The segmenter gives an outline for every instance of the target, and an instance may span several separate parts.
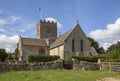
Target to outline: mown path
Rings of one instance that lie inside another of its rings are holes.
[[[118,77],[110,77],[104,78],[100,80],[96,80],[99,81],[120,81],[120,76],[116,76]]]

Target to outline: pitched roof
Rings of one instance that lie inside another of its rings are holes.
[[[67,32],[59,36],[54,43],[50,45],[50,48],[53,48],[59,45],[63,44],[63,43],[65,40],[71,33],[74,29],[72,29]]]
[[[21,37],[22,44],[25,45],[30,45],[43,46],[47,46],[47,43],[45,39],[41,39],[31,38],[27,38]]]

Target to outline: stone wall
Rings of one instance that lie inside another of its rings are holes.
[[[73,69],[77,69],[86,70],[100,70],[100,64],[96,63],[89,62],[83,61],[79,61],[76,59],[74,59],[73,62]]]
[[[46,62],[36,63],[27,63],[21,62],[23,63],[18,62],[20,63],[16,62],[2,63],[0,63],[0,73],[10,71],[16,71],[31,70],[41,70],[56,69],[61,69],[66,68],[62,66],[64,66],[64,64],[63,60],[58,59],[58,60],[50,62]],[[100,64],[83,61],[81,61],[79,62],[78,60],[74,59],[73,62],[73,69],[89,70],[100,70]]]
[[[28,70],[40,70],[53,69],[59,69],[63,68],[63,61],[61,60],[56,60],[58,61],[48,62],[34,63],[28,63],[30,64],[26,63],[14,63],[16,62],[12,63],[13,62],[5,63],[0,63],[0,73],[3,72],[11,71],[15,71]]]

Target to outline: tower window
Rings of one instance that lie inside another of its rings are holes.
[[[47,31],[48,35],[50,32],[50,28],[48,28]]]
[[[74,43],[74,39],[72,39],[72,52],[76,51],[75,50],[75,49],[74,46],[75,48]]]
[[[83,52],[83,40],[81,40],[80,43],[81,52]]]

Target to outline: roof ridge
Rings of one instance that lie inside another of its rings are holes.
[[[76,26],[63,34],[56,39],[55,42],[50,45],[50,48],[54,48],[55,47],[62,44],[67,38],[74,30],[77,26],[78,24]]]

